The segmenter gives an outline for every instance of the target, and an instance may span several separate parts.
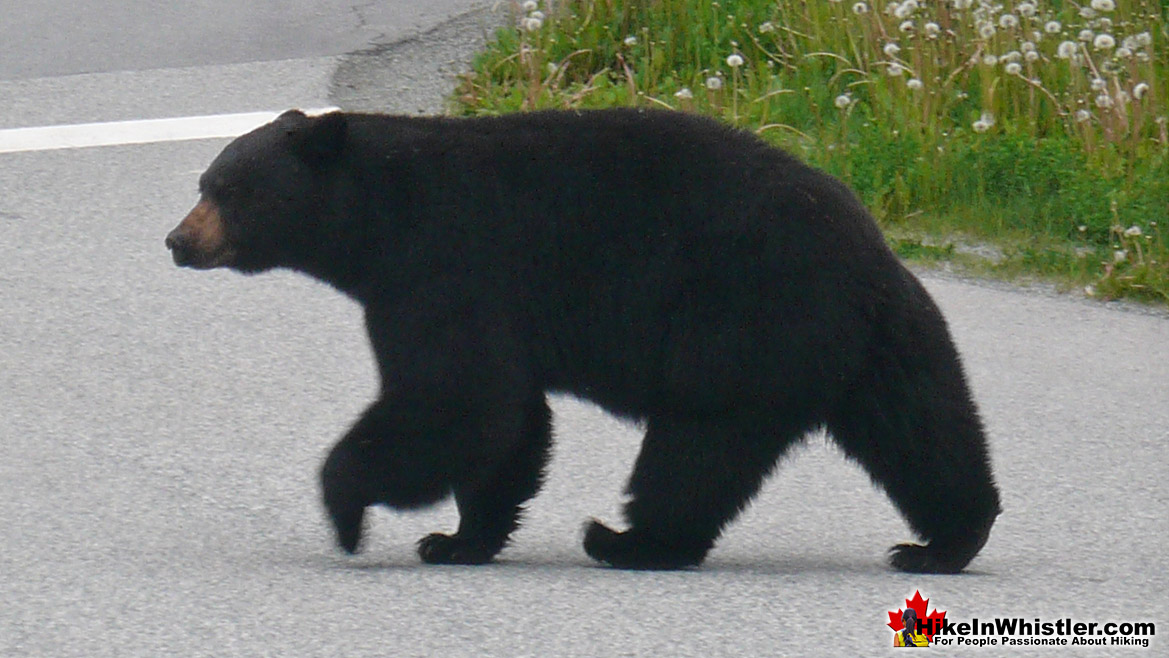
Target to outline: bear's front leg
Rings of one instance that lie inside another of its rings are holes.
[[[335,528],[339,545],[348,553],[356,553],[360,543],[365,507],[374,504],[385,504],[398,508],[416,508],[442,501],[451,491],[450,465],[444,458],[441,431],[430,414],[409,410],[400,405],[380,399],[370,406],[344,437],[333,447],[320,472],[324,505]]]
[[[480,564],[492,561],[518,526],[523,503],[539,491],[551,441],[551,415],[542,394],[532,396],[526,405],[501,401],[482,406],[445,402],[422,403],[418,397],[396,401],[381,400],[370,407],[347,434],[335,445],[321,470],[324,505],[335,527],[339,546],[351,554],[358,551],[365,508],[378,503],[405,510],[440,502],[453,491],[460,514],[459,530],[453,535],[434,533],[420,540],[417,551],[425,562],[437,564]]]
[[[550,441],[550,415],[542,390],[534,384],[523,344],[510,332],[511,319],[493,300],[468,295],[467,281],[435,277],[397,299],[392,306],[375,305],[366,307],[366,322],[383,383],[382,400],[371,407],[331,454],[322,473],[326,502],[343,548],[360,532],[361,516],[355,511],[373,503],[408,509],[432,503],[454,493],[461,520],[455,534],[433,534],[419,541],[418,554],[427,563],[482,564],[494,558],[518,524],[522,504],[539,490]]]
[[[476,453],[480,455],[461,477],[456,478],[454,493],[460,516],[459,530],[454,534],[433,533],[419,541],[418,552],[423,561],[434,564],[480,564],[489,562],[505,546],[511,533],[519,526],[523,503],[535,495],[541,486],[551,441],[551,413],[542,394],[534,396],[524,409],[522,425],[498,427],[511,436],[493,436],[488,431]],[[510,446],[505,449],[495,449],[496,446]]]

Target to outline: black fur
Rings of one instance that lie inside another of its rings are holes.
[[[310,118],[294,111],[230,144],[201,178],[202,192],[221,217],[226,244],[215,262],[248,272],[287,266],[327,281],[362,303],[382,380],[382,394],[334,448],[321,471],[324,499],[344,550],[357,551],[366,506],[419,507],[455,495],[461,519],[458,533],[421,539],[418,552],[427,563],[490,562],[517,526],[523,505],[539,488],[551,441],[545,393],[562,390],[594,401],[617,415],[646,422],[646,438],[629,483],[625,533],[591,523],[584,549],[597,560],[625,568],[677,568],[700,564],[720,533],[751,498],[784,452],[810,430],[823,426],[890,496],[925,545],[895,546],[891,564],[909,572],[958,572],[982,548],[999,509],[983,431],[945,322],[922,286],[891,253],[870,216],[843,184],[746,133],[694,115],[617,109],[590,113],[550,112],[475,119],[416,118],[347,114]],[[200,262],[177,237],[175,260]]]

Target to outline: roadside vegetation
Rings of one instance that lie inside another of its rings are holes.
[[[876,216],[894,248],[907,259],[950,262],[986,274],[1039,277],[1081,288],[1093,296],[1169,302],[1169,2],[1162,0],[848,0],[530,0],[514,3],[515,23],[499,32],[455,90],[456,113],[487,114],[546,108],[656,107],[711,114],[756,133],[849,182]]]

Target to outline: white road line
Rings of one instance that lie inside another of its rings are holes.
[[[280,112],[251,112],[243,113],[65,125],[4,129],[0,130],[0,153],[7,153],[189,140],[235,137],[267,123],[279,116]],[[310,110],[306,110],[306,114],[319,114],[339,109],[330,107]]]

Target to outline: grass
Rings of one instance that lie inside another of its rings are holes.
[[[515,26],[499,31],[455,90],[455,111],[462,114],[489,114],[545,108],[628,106],[664,107],[713,115],[754,132],[847,181],[861,196],[903,257],[926,261],[953,260],[955,243],[993,244],[1002,257],[979,266],[990,272],[1035,274],[1078,286],[1095,295],[1169,302],[1169,134],[1169,4],[1163,0],[1005,0],[1001,5],[987,0],[737,0],[530,0],[514,3]]]

